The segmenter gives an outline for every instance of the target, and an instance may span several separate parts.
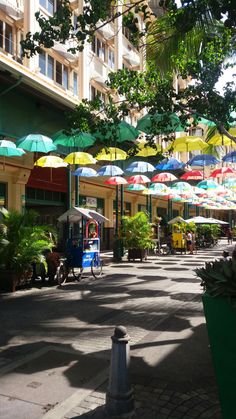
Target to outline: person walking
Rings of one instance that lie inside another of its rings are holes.
[[[226,235],[228,239],[228,244],[232,244],[233,236],[232,230],[229,228],[226,233]]]

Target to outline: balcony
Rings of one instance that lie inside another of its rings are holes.
[[[72,52],[68,51],[69,48],[73,48],[77,46],[76,41],[69,41],[65,44],[62,44],[58,42],[55,42],[53,48],[52,46],[52,50],[53,50],[62,56],[67,60],[72,63],[78,59],[78,54],[72,54]]]
[[[24,1],[22,0],[0,0],[0,9],[8,15],[15,20],[18,20],[23,18],[24,5]]]
[[[123,54],[123,58],[125,58],[125,60],[129,62],[130,65],[135,67],[140,65],[140,57],[138,53],[131,48],[127,47],[124,47]]]
[[[89,61],[90,75],[90,79],[95,81],[96,83],[100,84],[101,87],[107,89],[106,83],[105,83],[108,78],[108,74],[110,71],[110,70],[106,64],[101,62],[101,61],[98,57],[94,56],[92,61]]]
[[[99,29],[98,28],[98,32],[102,34],[103,37],[108,40],[113,38],[115,36],[115,32],[114,25],[110,24],[112,23],[108,23]],[[97,25],[98,27],[102,25],[105,22],[99,21]]]

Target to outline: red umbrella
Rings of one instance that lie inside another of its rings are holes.
[[[114,176],[112,177],[111,177],[104,182],[105,184],[112,185],[122,185],[127,184],[126,178],[125,180],[123,177],[119,176]]]
[[[134,175],[127,179],[127,182],[130,184],[144,184],[150,182],[150,180],[147,176],[143,175]]]
[[[194,171],[190,171],[183,174],[180,178],[180,179],[187,180],[203,180],[203,173],[201,171],[197,170],[192,170]]]
[[[232,168],[228,167],[221,167],[223,168],[216,169],[211,173],[209,177],[216,178],[220,177],[224,177],[228,175],[232,176],[232,175],[236,176],[236,174],[234,170]]]
[[[177,177],[170,173],[166,172],[162,172],[162,173],[157,174],[151,179],[153,183],[154,182],[168,182],[172,181],[177,180]]]

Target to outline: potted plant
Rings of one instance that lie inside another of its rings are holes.
[[[232,258],[228,260],[217,260],[212,262],[206,263],[205,267],[196,269],[196,273],[202,280],[201,284],[204,290],[203,303],[213,361],[219,390],[223,419],[236,419],[235,391],[236,385],[236,326],[236,260]]]
[[[37,220],[37,216],[35,212],[30,212],[22,214],[15,211],[8,211],[3,208],[0,212],[1,219],[0,220],[0,290],[5,291],[15,291],[16,287],[32,276],[32,263],[39,261],[42,256],[42,251],[52,247],[52,241],[48,234],[50,228],[43,226],[36,225]]]
[[[153,235],[152,228],[147,215],[143,212],[139,212],[132,216],[126,216],[122,217],[122,223],[120,236],[123,242],[124,247],[128,250],[128,261],[138,259],[142,260],[147,258],[147,249],[153,248],[152,233]]]

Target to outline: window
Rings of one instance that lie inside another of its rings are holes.
[[[76,96],[78,96],[78,74],[75,72],[73,72],[73,94]]]
[[[114,52],[113,50],[109,48],[108,53],[108,66],[113,69],[114,69],[115,65],[115,57]]]
[[[56,61],[56,81],[57,83],[62,85],[62,64],[60,62]]]
[[[98,97],[102,102],[103,103],[105,103],[106,97],[106,95],[100,91],[95,88],[94,86],[90,86],[90,100],[93,100]]]
[[[11,26],[5,22],[0,20],[0,48],[2,48],[7,52],[11,54],[13,54],[13,31]]]
[[[45,76],[61,85],[66,89],[70,88],[69,87],[69,71],[68,67],[67,67],[58,61],[54,60],[54,58],[44,52],[43,52],[39,54],[39,66],[41,74],[45,75]]]
[[[48,11],[48,13],[52,15],[54,12],[55,1],[53,0],[41,0],[39,1],[40,5],[41,6]]]
[[[54,78],[54,59],[50,56],[48,54],[48,62],[47,71],[47,75],[52,81]]]
[[[100,58],[104,61],[105,61],[105,45],[99,38],[95,37],[94,37],[92,41],[91,48],[94,53]]]
[[[39,54],[39,62],[40,72],[45,75],[46,75],[46,54],[43,52]]]
[[[0,208],[8,206],[7,205],[7,184],[3,183],[0,183]]]
[[[69,85],[68,74],[68,68],[64,66],[63,69],[63,83],[62,83],[64,88],[68,90]]]

